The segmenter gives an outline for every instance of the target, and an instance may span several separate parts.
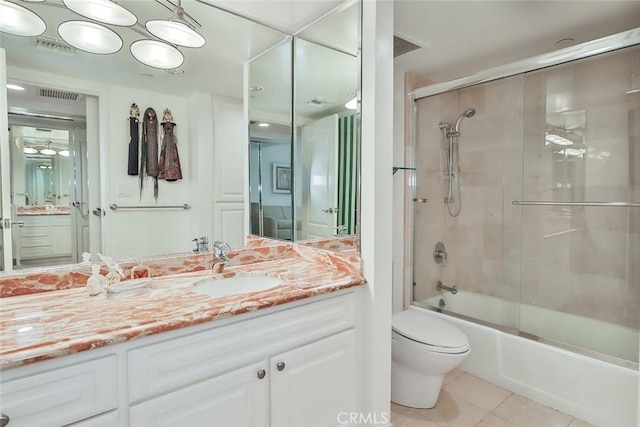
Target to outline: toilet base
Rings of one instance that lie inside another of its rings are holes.
[[[429,409],[434,407],[438,400],[444,377],[444,374],[429,374],[419,373],[409,369],[405,366],[392,362],[391,393],[391,401],[400,405],[415,408]]]

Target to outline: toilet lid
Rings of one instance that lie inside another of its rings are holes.
[[[469,342],[465,334],[452,324],[435,316],[424,313],[417,310],[407,310],[393,315],[392,322],[392,329],[399,334],[415,341],[431,346],[452,349],[459,349],[468,348]]]

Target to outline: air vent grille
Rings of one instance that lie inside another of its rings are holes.
[[[57,90],[42,88],[40,90],[40,96],[50,98],[61,99],[65,100],[76,101],[80,95],[78,93],[68,92]]]
[[[418,45],[400,37],[394,35],[394,58],[399,56],[421,48],[422,47]]]
[[[58,53],[70,55],[74,54],[75,49],[61,39],[54,37],[43,35],[36,38],[36,49],[42,50],[50,52]]]

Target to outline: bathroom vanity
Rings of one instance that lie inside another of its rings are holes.
[[[1,412],[11,418],[9,426],[142,426],[183,425],[268,426],[335,425],[338,413],[358,411],[361,406],[360,373],[361,324],[359,320],[360,288],[355,286],[365,283],[362,276],[343,262],[357,258],[295,245],[280,245],[288,249],[257,248],[235,255],[239,265],[230,267],[222,275],[226,277],[244,277],[267,275],[279,278],[283,283],[271,289],[216,298],[193,292],[194,282],[212,273],[205,270],[158,277],[144,291],[110,296],[88,297],[83,287],[2,298],[2,336],[0,340]],[[281,255],[275,259],[245,264],[241,263],[265,251]]]

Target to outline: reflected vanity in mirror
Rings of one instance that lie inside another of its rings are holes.
[[[354,0],[306,28],[269,56],[263,55],[250,63],[249,79],[250,151],[251,233],[272,238],[300,241],[318,241],[333,237],[355,235],[358,231],[359,128],[360,58],[359,51],[360,3]],[[293,190],[290,196],[274,193],[271,185],[273,164],[293,164]],[[267,124],[281,131],[271,138],[263,134]],[[283,76],[288,76],[293,64],[293,79],[285,82]],[[266,93],[269,87],[278,87],[277,92]],[[285,51],[290,51],[293,57],[286,57]]]

